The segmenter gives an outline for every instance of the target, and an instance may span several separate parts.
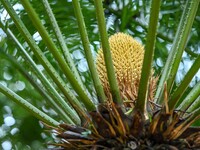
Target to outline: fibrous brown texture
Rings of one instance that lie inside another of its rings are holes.
[[[182,120],[179,113],[174,111],[172,114],[166,113],[164,107],[158,111],[154,113],[152,117],[152,121],[145,120],[142,113],[139,111],[135,111],[128,115],[124,113],[120,105],[111,102],[111,104],[99,104],[96,111],[93,111],[89,113],[90,118],[88,123],[85,127],[81,126],[75,126],[67,124],[60,124],[58,128],[47,126],[55,130],[57,137],[61,138],[61,142],[52,144],[58,147],[49,150],[112,150],[200,150],[200,128],[188,128],[184,133],[184,130],[177,130],[183,126],[186,120]]]
[[[137,98],[138,89],[143,60],[144,56],[144,47],[136,40],[129,35],[127,34],[121,33],[117,33],[109,37],[109,43],[113,61],[115,72],[120,90],[120,93],[124,101],[124,102],[133,103]],[[101,48],[98,52],[96,63],[98,72],[106,94],[108,98],[108,99],[112,99],[109,86],[105,64],[102,50]],[[149,99],[152,100],[153,95],[156,84],[156,79],[152,77],[151,76],[150,83]]]

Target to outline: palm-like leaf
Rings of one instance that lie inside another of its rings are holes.
[[[159,82],[157,89],[155,99],[152,93],[154,93],[157,78],[152,76],[153,71],[152,66],[154,54],[157,58],[155,51],[156,35],[160,38],[172,40],[161,33],[157,32],[157,27],[159,20],[160,0],[152,0],[151,6],[149,26],[147,27],[139,21],[133,22],[136,24],[129,23],[130,18],[137,16],[139,12],[132,9],[134,7],[133,2],[126,3],[122,1],[123,8],[122,15],[113,10],[109,7],[110,1],[105,1],[105,6],[108,11],[112,11],[115,16],[120,17],[122,22],[118,29],[125,31],[127,26],[139,25],[147,31],[147,35],[144,54],[140,55],[143,65],[140,61],[138,79],[131,78],[129,86],[128,81],[124,76],[123,84],[117,69],[119,61],[123,61],[119,53],[114,54],[113,49],[123,49],[127,45],[120,47],[124,37],[120,37],[113,35],[117,39],[112,42],[112,35],[108,42],[108,34],[106,30],[106,24],[102,1],[98,0],[86,3],[92,6],[96,13],[100,39],[102,45],[101,56],[101,61],[97,60],[97,65],[104,66],[96,69],[90,46],[88,35],[95,36],[87,31],[83,16],[85,12],[81,12],[81,7],[86,2],[84,1],[80,4],[78,0],[73,0],[72,2],[81,37],[82,44],[94,85],[94,90],[84,83],[82,79],[81,73],[77,71],[76,65],[70,55],[69,49],[65,44],[65,40],[61,32],[62,23],[56,21],[56,12],[53,13],[47,0],[43,0],[43,4],[42,8],[47,12],[50,22],[50,26],[42,23],[48,18],[39,16],[37,10],[33,8],[34,4],[26,0],[20,0],[23,6],[34,26],[36,30],[40,35],[42,40],[38,46],[31,34],[32,30],[27,26],[27,22],[23,22],[11,5],[13,2],[6,0],[1,0],[1,2],[9,14],[14,23],[21,34],[13,30],[13,24],[9,27],[2,21],[0,26],[4,31],[15,43],[21,52],[24,60],[23,65],[20,64],[2,48],[1,56],[6,58],[19,69],[41,95],[61,117],[59,118],[68,124],[59,124],[57,119],[49,116],[35,107],[5,85],[0,82],[0,92],[4,94],[11,99],[29,111],[36,117],[42,121],[49,127],[56,130],[56,134],[64,141],[58,144],[53,144],[67,149],[72,148],[86,149],[95,148],[111,148],[113,147],[134,149],[132,143],[137,147],[141,148],[150,146],[156,149],[163,148],[158,143],[163,143],[171,145],[182,144],[182,148],[199,147],[199,140],[196,140],[193,144],[191,139],[198,136],[199,128],[194,129],[189,126],[200,117],[200,109],[197,107],[199,102],[199,82],[184,100],[184,92],[192,79],[199,69],[199,55],[187,49],[190,54],[197,57],[195,62],[188,72],[180,85],[173,93],[173,85],[180,61],[188,39],[196,13],[198,10],[199,0],[194,0],[186,2],[182,16],[174,42]],[[97,69],[98,69],[101,76],[100,68],[104,68],[103,78],[101,75],[102,86],[98,76]],[[42,73],[35,64],[39,62],[45,68]],[[31,75],[26,72],[23,68],[24,64],[30,67]],[[129,78],[136,74],[131,71],[127,71]],[[178,107],[181,111],[174,110],[178,102],[182,104]],[[125,103],[131,99],[134,105],[128,105]],[[116,0],[116,8],[120,8],[120,3]],[[134,42],[130,42],[130,48],[135,46]],[[49,54],[50,60],[45,54],[45,50]],[[39,79],[41,83],[36,83],[35,78]],[[28,47],[25,51],[24,40]],[[182,137],[188,142],[181,142]],[[192,113],[185,113],[192,110]],[[73,37],[78,37],[75,33]],[[135,62],[131,62],[127,67]],[[17,40],[16,36],[21,38]]]

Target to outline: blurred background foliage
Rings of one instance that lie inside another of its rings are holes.
[[[42,129],[43,125],[36,119],[23,109],[19,107],[3,95],[0,93],[0,149],[30,149],[44,149],[48,141],[52,141],[53,135],[52,136],[47,132]],[[44,99],[33,87],[17,68],[11,60],[16,61],[30,74],[34,74],[33,70],[22,57],[17,47],[14,43],[11,38],[7,37],[5,33],[0,29],[0,82],[6,85],[22,97],[53,117],[59,117],[44,100]],[[143,44],[145,44],[148,22],[149,18],[150,2],[149,0],[104,0],[105,13],[107,20],[107,30],[110,36],[111,35],[117,32],[124,32],[131,35]],[[94,96],[93,87],[84,54],[82,44],[80,38],[71,0],[67,0],[63,1],[59,0],[49,0],[51,6],[65,39],[67,45],[75,62],[76,65],[89,92]],[[162,3],[161,8],[156,46],[154,58],[154,64],[155,74],[159,76],[164,65],[178,26],[185,2],[185,0],[163,0]],[[188,42],[187,47],[183,55],[182,61],[179,67],[179,71],[176,78],[175,86],[180,82],[197,56],[200,52],[200,39],[199,41],[200,30],[199,26],[200,22],[200,9],[199,7]],[[100,46],[97,25],[93,0],[81,0],[81,4],[91,45],[93,51],[94,57]],[[12,3],[14,8],[28,29],[43,52],[67,83],[67,81],[62,74],[57,63],[44,44],[27,15],[22,6],[18,0],[10,0]],[[6,23],[6,26],[9,27],[18,39],[23,45],[43,72],[45,71],[24,40],[18,31],[13,22],[2,6],[0,4],[0,10],[1,20]],[[40,18],[50,34],[55,43],[57,43],[56,39],[43,6],[40,0],[30,1],[39,15]],[[192,81],[186,93],[193,87],[200,77],[200,70]],[[38,83],[40,81],[35,78]]]

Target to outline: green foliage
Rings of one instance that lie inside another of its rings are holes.
[[[4,24],[0,26],[4,30],[0,30],[0,83],[6,86],[24,99],[38,108],[57,121],[68,121],[71,119],[61,117],[66,113],[70,111],[72,122],[70,123],[77,123],[72,118],[77,117],[76,113],[72,113],[75,109],[80,115],[80,120],[84,116],[86,112],[82,104],[81,99],[83,95],[78,97],[72,87],[79,88],[76,84],[71,85],[67,77],[68,71],[65,76],[62,69],[57,61],[50,51],[51,47],[46,46],[45,39],[41,40],[37,30],[34,26],[20,2],[15,0],[9,0],[18,16],[25,26],[46,58],[54,68],[62,81],[64,85],[56,85],[54,78],[53,81],[47,70],[42,67],[41,59],[34,54],[26,42],[24,36],[20,33],[12,19],[7,15],[4,7],[0,4],[1,19]],[[13,148],[24,149],[45,149],[43,143],[54,138],[41,131],[42,125],[38,121],[16,104],[11,102],[9,99],[0,93],[0,144],[9,140],[12,144]],[[111,35],[117,32],[124,32],[129,34],[144,44],[149,41],[146,38],[149,25],[150,7],[150,1],[144,0],[136,1],[116,0],[104,0],[103,4],[108,35]],[[91,98],[96,105],[98,102],[98,97],[96,94],[90,72],[86,64],[85,54],[80,35],[75,14],[73,9],[73,5],[71,1],[49,0],[49,3],[67,46],[85,87],[87,91],[85,99]],[[185,4],[185,0],[163,0],[160,7],[158,30],[156,39],[153,65],[156,75],[161,75],[162,68],[165,63],[177,30]],[[194,60],[199,59],[200,45],[199,34],[200,36],[200,8],[199,6],[192,27],[188,40],[178,71],[176,74],[176,79],[171,91],[175,96],[178,94],[180,100],[178,106],[182,101],[192,103],[199,102],[199,76],[190,75],[190,80],[193,78],[188,88],[182,88],[186,91],[183,94],[176,89],[183,77],[189,69]],[[99,37],[99,33],[96,16],[96,9],[93,0],[82,0],[80,4],[82,11],[93,57],[100,46]],[[52,24],[47,16],[43,6],[39,0],[33,0],[31,4],[55,45],[57,54],[62,55],[62,50],[53,30]],[[39,69],[45,76],[61,97],[58,96],[46,87],[34,69],[23,55],[18,46],[14,42],[7,32],[9,28],[13,33]],[[63,104],[70,107],[65,111],[59,110],[60,106],[54,105],[45,100],[50,99],[64,100]],[[15,120],[14,124],[9,125],[6,121],[10,117]],[[188,110],[195,110],[197,105],[193,105]],[[195,72],[200,67],[196,64]],[[66,94],[61,93],[68,88]],[[59,90],[61,86],[64,87],[63,90]],[[75,105],[78,107],[70,110]],[[90,110],[94,109],[94,106],[91,106]],[[72,93],[66,96],[69,91]],[[81,94],[81,89],[77,93]],[[197,121],[195,125],[200,125]],[[198,114],[199,110],[194,113]],[[73,97],[71,101],[69,97]],[[26,76],[23,71],[27,73]],[[182,103],[183,108],[186,109]],[[195,88],[192,87],[196,84]],[[51,95],[49,99],[48,95]],[[188,95],[191,90],[192,92]],[[179,95],[180,93],[184,96]],[[86,101],[85,106],[87,107]]]

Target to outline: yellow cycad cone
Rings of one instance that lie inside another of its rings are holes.
[[[116,76],[118,81],[118,84],[120,89],[120,93],[124,101],[125,102],[129,102],[133,104],[133,102],[137,99],[137,95],[140,77],[142,66],[144,55],[144,47],[137,41],[130,36],[130,35],[122,33],[117,33],[113,35],[109,38],[109,40],[110,48]],[[96,62],[99,75],[104,88],[104,90],[109,100],[111,97],[112,99],[109,86],[108,81],[105,64],[102,50],[101,48],[98,52]]]

